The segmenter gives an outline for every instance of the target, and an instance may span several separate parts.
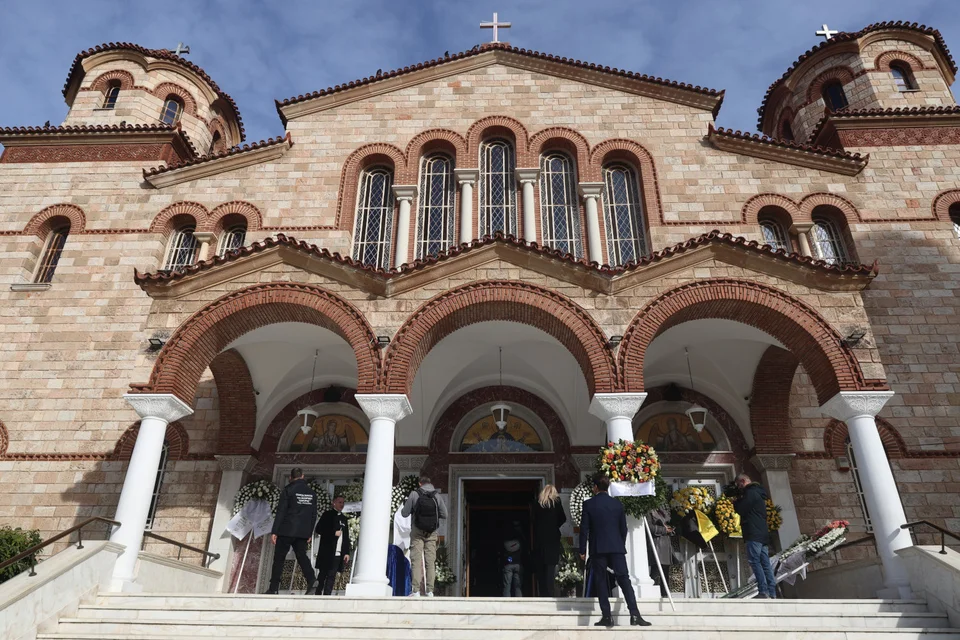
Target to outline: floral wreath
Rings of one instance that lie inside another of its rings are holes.
[[[613,482],[621,481],[644,483],[652,480],[659,475],[660,463],[654,448],[641,442],[637,442],[620,440],[618,443],[608,442],[605,448],[601,449],[597,462],[598,471],[605,474]]]
[[[583,504],[592,494],[592,482],[589,480],[585,480],[575,487],[571,493],[569,505],[572,523],[576,526],[580,526],[582,516]]]
[[[232,513],[232,515],[238,514],[249,500],[265,500],[271,505],[271,512],[275,515],[279,503],[280,495],[280,489],[273,483],[265,479],[260,479],[243,486],[236,495]]]
[[[783,520],[781,513],[782,509],[779,505],[775,505],[771,499],[766,499],[766,517],[768,530],[772,532],[777,530],[782,526]]]
[[[678,515],[682,517],[694,510],[698,510],[709,516],[716,501],[712,494],[704,487],[691,485],[674,492],[670,504],[671,509]]]
[[[314,478],[307,483],[310,489],[314,491],[317,496],[317,511],[319,515],[321,515],[332,508],[332,501],[331,496],[326,486],[319,484]]]
[[[405,503],[410,494],[419,487],[419,477],[415,475],[408,475],[401,479],[399,483],[393,487],[391,502],[390,517],[390,521],[392,524],[394,515]]]
[[[728,536],[735,533],[740,534],[741,530],[739,515],[736,513],[733,502],[729,497],[724,495],[717,499],[714,511],[714,521],[717,527],[720,531]]]

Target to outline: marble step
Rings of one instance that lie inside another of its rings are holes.
[[[418,612],[403,611],[380,612],[280,610],[255,606],[242,610],[221,610],[118,607],[107,605],[82,605],[73,619],[61,622],[98,621],[128,621],[139,626],[159,620],[164,623],[189,623],[206,625],[223,621],[232,624],[247,622],[255,623],[300,624],[335,627],[382,626],[397,628],[426,628],[445,629],[477,626],[496,628],[508,617],[517,616],[500,613]],[[735,606],[732,610],[710,614],[712,628],[726,629],[763,625],[773,629],[813,628],[828,629],[905,627],[912,628],[946,628],[950,623],[945,613],[851,613],[824,615],[814,611],[777,614],[739,611]],[[599,614],[585,611],[553,611],[522,614],[524,627],[531,629],[588,626],[597,620]],[[691,612],[644,612],[645,617],[659,627],[687,627],[695,625],[703,618],[702,614]],[[620,624],[629,624],[628,613],[618,613]]]
[[[356,598],[278,595],[274,596],[243,594],[179,594],[103,594],[97,597],[95,604],[114,607],[135,607],[187,610],[247,610],[252,608],[282,611],[323,611],[380,613],[393,611],[483,614],[492,612],[517,614],[571,611],[598,614],[599,609],[596,599],[572,598],[525,598],[515,599],[493,598]],[[678,612],[712,615],[735,607],[752,615],[797,613],[812,612],[818,614],[924,613],[929,610],[924,600],[779,600],[677,599],[675,603]],[[641,612],[671,612],[669,601],[657,599],[639,600]]]

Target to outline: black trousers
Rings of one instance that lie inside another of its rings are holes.
[[[317,569],[317,577],[319,581],[316,591],[316,595],[331,595],[335,584],[337,575],[342,569],[342,557],[336,557],[327,562],[318,562]]]
[[[611,554],[597,554],[590,557],[597,589],[600,608],[604,617],[611,617],[611,610],[609,600],[609,583],[605,578],[608,566],[612,568],[616,579],[627,605],[631,615],[640,615],[637,605],[634,591],[629,576],[626,560],[626,554],[615,553]]]
[[[288,552],[292,547],[301,570],[307,582],[308,591],[315,581],[316,577],[307,554],[306,549],[308,540],[304,538],[297,538],[278,535],[276,545],[271,577],[267,593],[277,593],[283,570],[284,562]]]
[[[551,565],[539,564],[536,569],[537,573],[538,597],[556,597],[556,591],[555,587],[556,583],[557,565]]]

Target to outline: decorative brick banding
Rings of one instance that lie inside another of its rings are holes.
[[[485,321],[512,321],[530,325],[551,335],[570,351],[580,365],[591,395],[597,392],[612,392],[615,387],[615,363],[602,330],[582,308],[565,296],[527,283],[515,281],[483,281],[462,286],[439,295],[426,303],[401,326],[387,352],[385,370],[385,393],[409,393],[420,364],[432,348],[446,336],[465,326]]]
[[[189,437],[186,430],[180,422],[168,423],[164,439],[168,445],[167,460],[186,460],[190,458],[189,449]],[[140,423],[139,421],[126,430],[117,441],[111,459],[129,462],[139,433]]]
[[[512,138],[515,145],[516,161],[516,166],[522,168],[539,166],[537,158],[530,155],[529,150],[529,136],[526,127],[516,119],[506,116],[492,116],[479,120],[470,126],[467,132],[468,156],[479,159],[479,151],[480,145],[485,139],[501,137]]]
[[[778,208],[783,210],[791,223],[802,217],[800,209],[796,203],[788,197],[778,194],[765,193],[751,197],[744,205],[741,210],[741,217],[744,224],[759,225],[759,212],[764,208],[769,206]]]
[[[572,156],[576,163],[578,182],[588,181],[587,176],[590,169],[590,149],[587,141],[582,134],[570,128],[564,127],[554,127],[539,131],[530,138],[529,145],[529,153],[531,158],[537,159],[537,166],[539,166],[539,159],[542,154],[552,151],[561,150]]]
[[[755,371],[750,404],[750,418],[756,454],[790,454],[793,450],[790,425],[790,396],[793,380],[800,361],[791,352],[776,346],[770,346],[764,353]]]
[[[669,224],[664,219],[656,167],[653,157],[647,149],[633,141],[624,139],[612,139],[601,142],[590,153],[589,181],[602,182],[602,168],[605,164],[618,161],[633,165],[639,177],[644,205],[644,218],[648,228],[652,221],[659,221],[659,224]],[[649,228],[644,231],[649,238]],[[601,223],[602,228],[606,225]]]
[[[233,201],[219,205],[211,212],[206,220],[203,224],[203,231],[210,231],[219,232],[223,230],[223,220],[226,216],[233,215],[237,215],[241,216],[246,220],[248,232],[257,231],[261,229],[262,225],[262,214],[256,206],[244,201]]]
[[[833,419],[824,430],[823,436],[824,450],[830,457],[835,458],[846,456],[846,444],[849,437],[848,427],[845,422]],[[889,459],[899,459],[907,457],[911,457],[903,439],[896,429],[886,421],[881,418],[876,418],[877,426],[884,449]]]
[[[112,82],[119,82],[120,90],[129,90],[134,88],[135,84],[133,75],[125,70],[115,69],[106,72],[97,77],[92,84],[90,89],[104,93]]]
[[[823,193],[814,193],[804,197],[799,204],[801,215],[796,221],[810,222],[815,208],[821,206],[828,206],[837,209],[843,216],[846,220],[847,224],[854,224],[862,221],[862,218],[857,208],[848,200],[835,194]],[[850,244],[851,248],[855,245]]]
[[[427,155],[438,152],[446,153],[453,159],[455,167],[467,167],[476,166],[476,158],[471,159],[468,154],[466,141],[459,133],[446,129],[432,129],[420,133],[408,143],[405,151],[406,169],[403,175],[397,177],[397,184],[419,184],[420,159]]]
[[[184,112],[194,117],[198,117],[198,113],[196,100],[190,92],[184,88],[174,83],[166,82],[160,84],[150,92],[162,101],[166,101],[167,97],[171,95],[179,97],[183,102]]]
[[[83,210],[72,204],[57,204],[46,207],[32,217],[24,228],[23,235],[33,235],[44,236],[51,229],[51,222],[58,218],[66,218],[70,223],[70,233],[82,233],[85,228],[86,219]]]
[[[171,231],[171,222],[175,217],[182,216],[188,216],[192,217],[198,230],[205,228],[209,214],[207,208],[197,202],[176,202],[160,211],[151,223],[149,228],[149,232],[156,233],[167,233]]]
[[[620,348],[620,368],[623,389],[637,392],[643,390],[643,366],[646,350],[657,336],[673,326],[699,319],[728,319],[752,326],[774,337],[798,357],[811,378],[821,405],[842,390],[876,389],[878,384],[865,384],[862,372],[850,349],[841,343],[841,336],[811,307],[774,288],[748,281],[733,279],[707,279],[685,284],[667,292],[651,302],[639,312],[628,328]]]
[[[916,72],[925,68],[923,62],[913,54],[903,51],[895,50],[893,51],[886,51],[878,55],[875,60],[874,65],[876,70],[888,72],[891,70],[891,63],[900,62],[907,65],[911,71]]]
[[[219,354],[208,364],[216,382],[219,414],[219,425],[217,453],[225,455],[245,455],[252,452],[251,444],[255,436],[257,411],[254,385],[248,368],[242,355],[233,348]]]
[[[343,165],[339,190],[338,205],[336,220],[336,228],[353,233],[358,184],[361,171],[365,168],[382,164],[393,168],[396,183],[396,177],[407,175],[406,158],[402,150],[392,145],[381,143],[374,143],[360,147],[348,156]]]
[[[227,295],[209,304],[189,318],[174,334],[161,351],[156,361],[148,385],[130,385],[134,393],[172,393],[192,407],[200,377],[217,355],[230,343],[241,336],[260,327],[283,322],[300,322],[328,329],[347,341],[353,348],[357,361],[360,394],[376,392],[381,372],[380,356],[373,345],[375,336],[363,316],[353,305],[336,295],[316,286],[298,283],[272,283],[248,287]]]
[[[954,189],[945,191],[937,195],[932,204],[932,211],[936,219],[947,222],[951,222],[950,213],[950,206],[960,202],[960,189]]]

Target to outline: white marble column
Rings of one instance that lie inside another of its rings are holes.
[[[224,574],[221,580],[220,587],[223,592],[229,591],[230,581],[229,571],[232,552],[232,535],[225,530],[226,525],[230,521],[235,498],[242,484],[244,475],[252,469],[256,461],[251,455],[215,455],[221,469],[221,478],[216,507],[207,549],[208,553],[219,554],[219,558],[210,562],[209,568]]]
[[[781,549],[785,549],[800,536],[800,528],[789,477],[789,472],[796,454],[762,454],[752,457],[751,462],[763,474],[762,483],[768,491],[770,499],[781,507],[782,522],[778,535],[781,545]]]
[[[459,241],[461,244],[466,243],[470,243],[474,238],[473,197],[473,186],[477,181],[479,177],[479,169],[464,169],[458,168],[454,170],[454,175],[460,188],[460,218]]]
[[[580,183],[579,192],[585,203],[586,225],[588,253],[588,260],[603,264],[602,248],[598,207],[598,202],[604,188],[604,182]]]
[[[198,252],[197,261],[203,261],[213,257],[210,250],[211,246],[216,244],[217,238],[213,232],[194,232],[193,236],[200,244]]]
[[[536,183],[539,178],[540,168],[519,168],[515,170],[515,175],[521,186],[522,192],[522,237],[526,243],[536,242],[537,238],[536,229],[536,215],[534,193],[534,188]]]
[[[394,198],[399,202],[397,233],[395,246],[394,267],[398,268],[409,260],[410,221],[411,217],[412,200],[417,194],[417,185],[393,185]]]
[[[878,597],[911,598],[911,591],[908,573],[902,559],[895,553],[898,549],[913,546],[909,531],[899,527],[907,522],[895,481],[878,430],[875,417],[894,393],[890,391],[857,391],[839,393],[822,406],[822,410],[828,415],[846,423],[873,529],[877,550],[882,562],[884,577],[884,589],[878,591]]]
[[[124,545],[125,549],[116,561],[110,590],[133,592],[141,590],[135,582],[138,556],[140,551],[152,496],[161,457],[166,430],[168,424],[194,412],[189,406],[172,394],[128,394],[123,397],[141,418],[138,434],[128,466],[114,519],[122,524],[111,533],[111,541]]]
[[[596,393],[592,399],[589,412],[603,420],[606,428],[606,437],[608,442],[633,441],[633,418],[639,410],[647,395],[643,393]],[[638,598],[659,598],[660,591],[651,578],[647,554],[645,522],[627,515],[628,533],[626,542],[627,554],[627,562],[632,584]]]
[[[811,246],[809,238],[809,233],[813,227],[813,223],[798,223],[791,226],[791,231],[797,234],[801,255],[808,257],[813,257]]]
[[[365,466],[360,538],[356,555],[357,567],[352,581],[347,587],[346,595],[357,597],[384,597],[392,594],[386,575],[391,516],[390,509],[394,463],[394,450],[396,423],[413,412],[406,394],[356,394],[356,400],[370,420],[369,441]]]

